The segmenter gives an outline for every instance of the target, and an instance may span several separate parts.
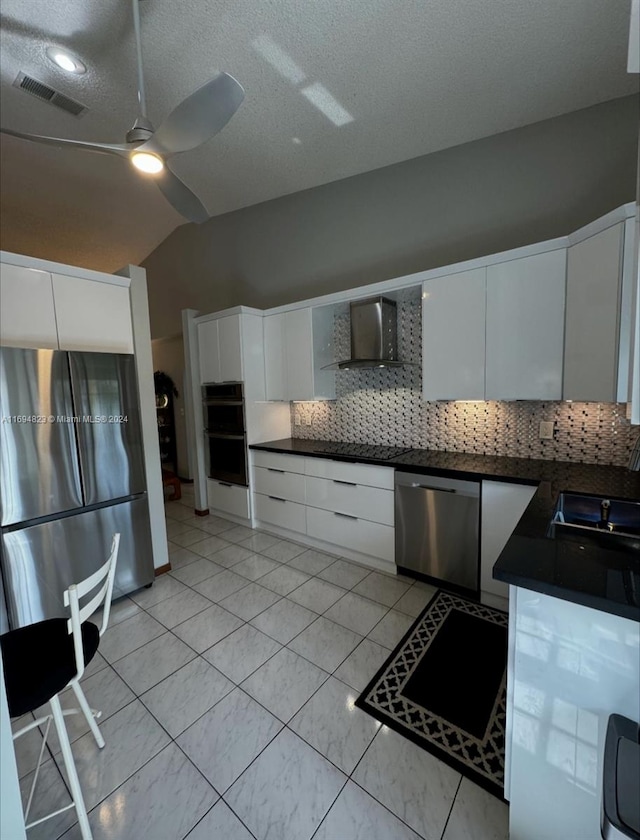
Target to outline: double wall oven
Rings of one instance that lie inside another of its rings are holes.
[[[207,473],[210,479],[233,485],[248,486],[247,457],[243,387],[241,382],[207,383],[202,386],[203,411]]]

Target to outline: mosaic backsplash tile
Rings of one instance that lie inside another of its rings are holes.
[[[497,455],[625,466],[639,431],[625,419],[626,404],[528,401],[506,402],[422,402],[421,341],[421,311],[419,290],[409,290],[398,295],[398,337],[400,358],[415,365],[401,368],[343,371],[336,374],[337,400],[329,402],[293,403],[291,407],[292,437],[320,439]],[[349,315],[336,315],[334,339],[337,358],[349,358]],[[553,421],[554,435],[553,440],[540,440],[539,431],[540,420]],[[297,414],[302,424],[294,424]]]

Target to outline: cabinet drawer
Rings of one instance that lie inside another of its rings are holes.
[[[329,479],[306,476],[306,503],[311,506],[331,511],[337,511],[377,523],[394,526],[394,491],[366,486],[337,479]]]
[[[329,542],[339,547],[344,547],[363,554],[389,561],[394,563],[394,528],[389,526],[367,521],[363,519],[349,517],[339,513],[322,510],[317,508],[307,507],[307,532],[309,536]]]
[[[209,507],[221,511],[243,518],[249,518],[249,492],[248,488],[221,483],[216,481],[207,480],[208,499]]]
[[[254,496],[254,509],[255,517],[258,521],[275,525],[300,533],[306,533],[306,520],[305,505],[257,493]]]
[[[319,458],[305,458],[304,470],[306,475],[335,480],[341,480],[358,484],[392,490],[394,486],[394,468],[354,463],[342,462]]]
[[[305,458],[300,456],[284,454],[259,450],[253,450],[253,461],[255,466],[259,467],[277,469],[287,472],[303,474]]]
[[[256,466],[254,487],[255,493],[278,497],[303,504],[305,500],[305,477],[298,473],[290,473],[272,467],[266,468]]]

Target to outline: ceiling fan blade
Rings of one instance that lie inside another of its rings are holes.
[[[227,73],[222,73],[205,84],[180,103],[165,119],[149,140],[142,146],[140,150],[160,154],[170,154],[187,151],[200,145],[222,130],[234,114],[244,99],[244,90],[237,80]]]
[[[107,144],[44,136],[18,132],[10,129],[0,128],[0,132],[21,139],[42,144],[56,146],[60,148],[76,148],[82,150],[99,153],[112,154],[127,156],[137,147],[133,144]]]
[[[158,175],[154,179],[165,197],[178,213],[188,220],[199,224],[207,220],[211,216],[197,197],[166,164],[163,171]]]

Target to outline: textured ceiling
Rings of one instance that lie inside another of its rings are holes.
[[[634,92],[638,82],[625,72],[630,2],[623,0],[310,0],[145,0],[140,5],[150,117],[155,124],[186,95],[223,68],[238,78],[247,90],[245,103],[224,131],[201,148],[174,158],[176,172],[192,186],[214,215],[411,158]],[[135,66],[130,7],[125,0],[3,0],[1,56],[2,124],[12,129],[107,142],[121,142],[136,115]],[[107,270],[141,260],[183,220],[164,202],[156,187],[119,159],[42,147],[2,137],[2,248]],[[18,72],[25,71],[87,105],[90,111],[78,120],[11,87]],[[44,49],[51,44],[68,47],[86,63],[89,72],[79,77],[64,74],[47,60]],[[320,108],[328,94],[337,105],[328,117]]]

